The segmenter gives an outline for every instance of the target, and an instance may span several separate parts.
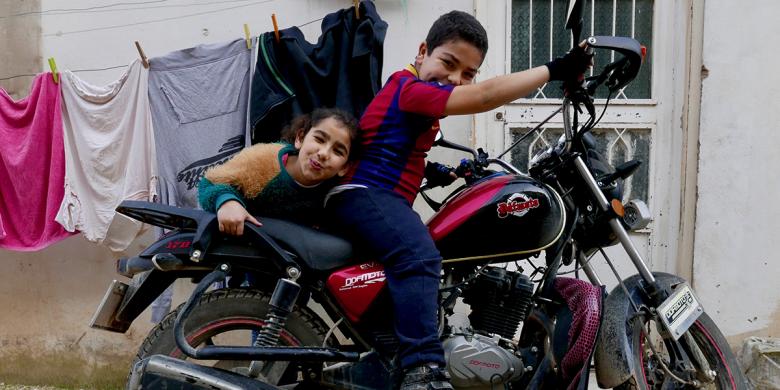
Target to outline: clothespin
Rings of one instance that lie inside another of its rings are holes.
[[[359,8],[359,4],[360,0],[353,0],[353,2],[355,9],[355,13],[356,19],[360,19]]]
[[[138,41],[135,41],[135,45],[138,51],[141,58],[142,64],[147,70],[149,67],[149,62],[145,54]]]
[[[51,70],[53,79],[55,84],[59,83],[59,78],[57,68],[55,61],[53,57],[51,57],[47,59]]]
[[[247,48],[251,50],[252,46],[251,43],[251,39],[250,32],[248,24],[244,23],[246,24],[243,24],[244,29]]]
[[[275,37],[277,43],[280,42],[280,35],[276,18],[276,15],[274,14],[273,13],[271,17],[272,19],[274,29]]]

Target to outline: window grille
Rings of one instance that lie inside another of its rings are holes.
[[[623,200],[640,199],[647,203],[649,191],[648,187],[650,147],[650,128],[614,128],[605,127],[592,129],[592,133],[595,137],[598,150],[613,167],[633,159],[637,159],[643,162],[634,174],[624,183]],[[528,137],[513,149],[511,153],[511,158],[513,165],[527,171],[530,159],[539,152],[557,143],[564,131],[560,128],[543,128],[538,130],[536,134]],[[509,130],[513,142],[528,132],[530,128],[516,127]]]
[[[512,0],[511,31],[511,68],[513,72],[526,69],[543,64],[558,56],[562,55],[572,47],[571,36],[564,28],[568,0]],[[651,99],[652,36],[653,0],[585,0],[583,11],[583,39],[588,36],[600,35],[633,37],[648,49],[648,54],[637,78],[612,98],[622,99]],[[559,81],[544,85],[526,98],[532,99],[562,98]],[[614,59],[614,53],[602,50],[596,53],[593,69],[599,70]],[[607,92],[604,87],[597,93],[596,98],[607,98]]]

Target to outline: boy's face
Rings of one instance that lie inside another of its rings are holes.
[[[421,80],[438,82],[442,84],[459,86],[472,83],[483,60],[483,53],[473,45],[463,40],[456,39],[448,41],[437,47],[433,51],[429,51],[425,42],[421,43],[415,62],[415,67]]]

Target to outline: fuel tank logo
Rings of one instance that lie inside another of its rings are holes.
[[[509,196],[506,202],[497,203],[497,213],[499,218],[506,218],[509,214],[517,217],[521,217],[528,213],[529,210],[539,207],[540,203],[539,199],[530,198],[524,194],[520,193],[516,193]]]
[[[338,290],[343,291],[367,287],[373,284],[384,282],[386,279],[384,271],[379,271],[369,272],[359,275],[352,277],[346,278],[344,281],[344,285]]]

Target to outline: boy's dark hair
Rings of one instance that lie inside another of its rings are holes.
[[[437,47],[447,42],[455,40],[462,40],[473,45],[482,52],[482,57],[484,58],[488,49],[488,39],[485,29],[475,17],[465,12],[454,10],[439,17],[431,27],[426,38],[426,42],[428,53],[430,53]]]
[[[350,113],[341,109],[335,108],[317,108],[309,114],[301,115],[293,119],[283,130],[281,134],[281,140],[293,144],[298,136],[305,137],[311,129],[322,121],[328,118],[332,118],[338,121],[345,127],[349,134],[351,144],[350,146],[349,161],[358,154],[356,152],[359,146],[359,125],[357,119]]]

